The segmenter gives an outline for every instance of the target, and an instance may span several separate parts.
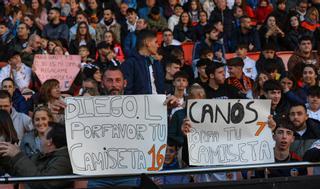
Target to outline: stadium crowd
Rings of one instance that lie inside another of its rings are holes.
[[[64,126],[64,110],[66,106],[63,99],[68,96],[128,95],[145,94],[166,94],[168,110],[168,141],[164,169],[176,169],[188,167],[188,150],[186,136],[193,126],[186,116],[186,103],[188,99],[271,99],[271,108],[267,126],[273,130],[275,162],[310,161],[320,161],[320,89],[319,85],[320,49],[320,25],[319,20],[320,0],[1,0],[0,5],[0,110],[0,173],[15,176],[39,176],[73,174],[67,150]],[[38,54],[63,55],[81,55],[81,69],[68,91],[61,91],[59,81],[53,78],[41,83],[33,67],[34,57]],[[159,184],[166,184],[231,180],[284,176],[310,175],[317,174],[318,169],[285,168],[242,172],[232,172],[192,175],[155,177],[154,181]],[[109,185],[138,185],[140,179],[134,178],[89,180],[88,187],[97,187]],[[32,188],[60,188],[73,183],[63,181],[59,182],[33,183],[27,185]],[[287,60],[281,56],[282,51],[290,54]]]

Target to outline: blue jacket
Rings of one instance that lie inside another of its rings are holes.
[[[19,112],[24,113],[28,115],[28,111],[29,111],[28,105],[25,99],[21,93],[18,89],[16,89],[13,94],[12,100],[13,104],[13,107]]]
[[[125,89],[125,94],[129,95],[132,94],[152,94],[151,80],[149,72],[149,61],[151,64],[151,61],[147,60],[150,58],[148,57],[143,56],[136,52],[134,52],[125,62],[121,64],[121,69],[124,74],[124,76],[127,81],[127,85]],[[155,81],[155,84],[157,91],[158,94],[164,94],[164,77],[163,68],[159,61],[153,60],[153,69]]]

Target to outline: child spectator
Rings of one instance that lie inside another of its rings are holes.
[[[207,85],[208,81],[208,77],[206,73],[206,69],[207,65],[214,63],[209,59],[205,58],[206,59],[201,59],[197,62],[196,66],[197,68],[198,76],[199,77],[195,78],[194,83],[197,83],[204,88]]]
[[[248,46],[244,44],[239,44],[236,50],[236,52],[237,56],[243,59],[244,63],[243,71],[246,76],[254,80],[255,80],[257,76],[256,63],[255,61],[247,56],[248,50]]]
[[[180,17],[183,11],[183,7],[179,4],[177,4],[174,8],[174,13],[168,20],[168,28],[172,30],[170,31],[174,31],[174,28],[179,22]]]
[[[309,88],[307,98],[307,104],[306,104],[308,116],[310,118],[316,119],[316,120],[320,121],[320,87],[318,86],[313,86]]]
[[[165,72],[166,70],[165,77],[165,94],[173,94],[174,90],[173,83],[174,76],[179,70],[180,72],[181,63],[182,62],[178,59],[172,56],[170,56],[164,60],[163,61],[165,64]]]
[[[78,55],[79,54],[81,58],[81,65],[82,69],[85,65],[85,64],[89,64],[94,62],[94,59],[92,59],[88,56],[90,56],[90,52],[87,46],[85,45],[83,45],[79,47],[79,51]]]
[[[174,90],[174,94],[173,95],[177,98],[179,102],[178,103],[179,105],[171,110],[170,114],[169,112],[170,118],[171,118],[174,113],[179,110],[184,108],[183,107],[185,102],[186,90],[189,84],[188,81],[188,79],[189,75],[182,71],[179,71],[175,73],[173,81]]]

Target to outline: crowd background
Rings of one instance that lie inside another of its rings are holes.
[[[64,109],[66,105],[63,100],[66,96],[84,96],[136,94],[166,94],[168,109],[168,146],[164,169],[175,169],[188,167],[188,155],[186,137],[192,125],[186,117],[185,105],[188,99],[271,99],[271,111],[268,121],[269,127],[274,131],[276,162],[299,161],[303,159],[317,162],[320,158],[320,94],[319,79],[320,25],[319,20],[320,0],[148,0],[1,0],[0,5],[0,110],[0,136],[1,172],[19,176],[34,176],[64,174],[72,174],[66,147],[64,128]],[[53,78],[41,83],[35,73],[33,62],[35,54],[68,55],[81,55],[81,70],[68,91],[60,91],[59,81]],[[270,176],[291,176],[317,174],[317,169],[300,170],[292,168],[278,170],[238,172],[215,174],[158,177],[153,179],[159,184],[181,183],[258,178],[266,174]],[[138,184],[138,179],[114,179],[89,182],[89,186],[95,187],[110,184]],[[60,186],[71,184],[65,182],[32,184],[31,188]],[[290,55],[285,58],[281,54]]]

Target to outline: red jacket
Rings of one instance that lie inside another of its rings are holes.
[[[273,10],[273,9],[270,5],[269,0],[260,0],[259,3],[259,5],[256,10],[256,14],[257,24],[262,24],[269,15]],[[262,7],[260,6],[261,2],[262,1],[267,1],[267,5],[266,7]]]

